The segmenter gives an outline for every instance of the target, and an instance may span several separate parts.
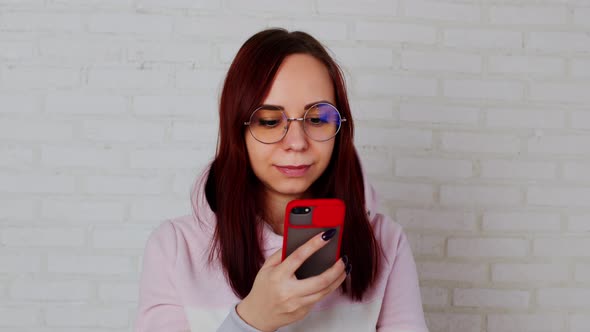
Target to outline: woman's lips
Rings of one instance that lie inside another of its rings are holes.
[[[276,168],[282,173],[290,177],[298,177],[302,176],[309,170],[310,166],[311,165],[304,165],[292,166],[294,165],[281,166],[275,165]]]

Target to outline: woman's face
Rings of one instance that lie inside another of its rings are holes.
[[[292,121],[289,126],[287,133],[281,141],[270,144],[265,144],[258,141],[246,129],[245,138],[250,163],[255,174],[265,186],[267,193],[273,196],[283,196],[289,199],[301,198],[315,180],[319,178],[329,164],[334,146],[334,138],[323,142],[319,142],[307,137],[303,129],[303,121]],[[334,90],[332,82],[326,66],[314,57],[304,54],[294,54],[285,58],[277,73],[268,95],[262,104],[279,106],[283,107],[285,114],[290,118],[302,118],[305,112],[305,106],[321,101],[325,101],[335,105]]]

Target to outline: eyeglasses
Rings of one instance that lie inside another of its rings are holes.
[[[244,125],[248,126],[252,136],[261,143],[270,144],[281,141],[287,133],[289,126],[292,121],[302,121],[305,134],[310,138],[316,141],[326,141],[336,136],[340,129],[341,123],[346,121],[346,118],[341,118],[340,114],[334,105],[327,103],[317,103],[306,110],[302,118],[288,118],[284,111],[278,108],[271,108],[267,106],[263,106],[258,108],[252,113],[248,122],[244,122]]]

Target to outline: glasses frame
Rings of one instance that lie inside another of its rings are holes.
[[[323,140],[319,140],[315,139],[309,135],[305,129],[305,127],[303,124],[303,130],[306,136],[311,139],[318,142],[324,142],[329,140],[335,137],[339,132],[342,127],[342,122],[346,122],[348,120],[342,117],[339,111],[335,106],[330,103],[321,102],[314,104],[305,110],[303,117],[297,118],[289,118],[286,114],[284,109],[277,108],[276,111],[280,111],[287,122],[284,132],[280,139],[272,142],[266,142],[262,141],[256,137],[252,131],[250,124],[252,123],[252,118],[255,113],[259,110],[265,106],[258,107],[252,112],[250,116],[249,121],[243,123],[247,126],[251,136],[259,142],[265,144],[274,144],[279,142],[286,136],[288,131],[290,127],[291,122],[296,121],[304,121],[309,111],[315,107],[319,105],[327,105],[331,107],[335,110],[338,115],[340,121],[337,129],[333,136]]]

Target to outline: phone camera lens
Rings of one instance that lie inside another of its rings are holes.
[[[295,207],[290,211],[294,214],[306,214],[310,212],[310,208],[306,207]]]

